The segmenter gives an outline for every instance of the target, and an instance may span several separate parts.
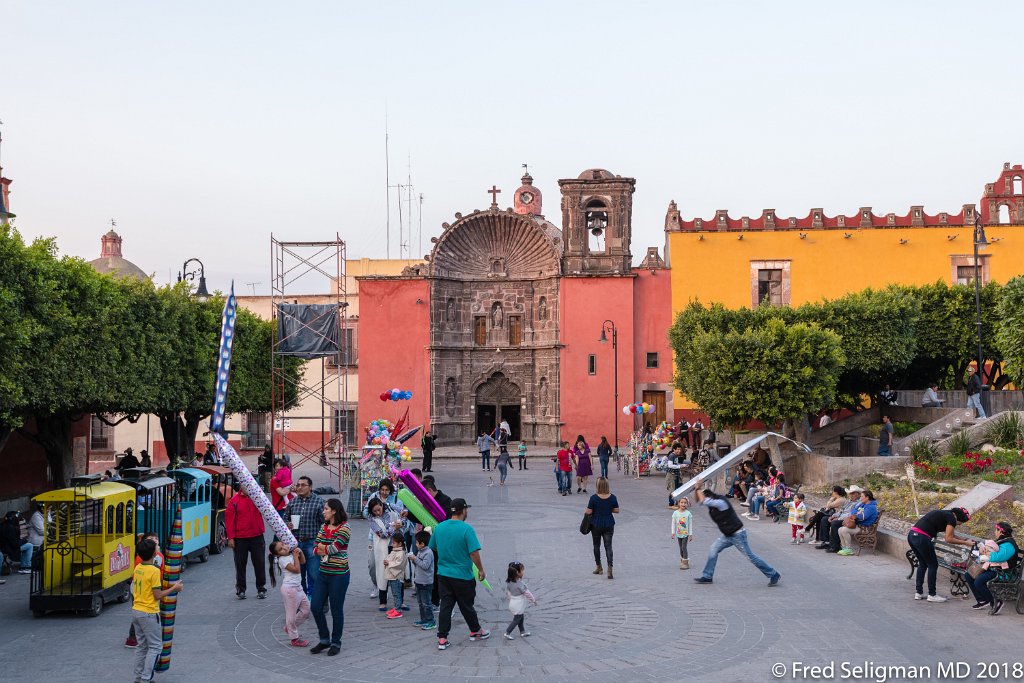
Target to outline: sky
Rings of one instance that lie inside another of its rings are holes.
[[[717,208],[752,217],[771,207],[781,216],[806,216],[811,206],[849,215],[861,206],[902,214],[918,203],[932,214],[977,202],[1006,162],[1024,163],[1020,39],[1024,2],[690,2],[293,2],[233,1],[156,3],[0,0],[0,113],[4,175],[12,180],[11,208],[23,237],[55,236],[62,253],[94,259],[112,217],[124,241],[124,256],[164,283],[192,257],[203,260],[211,289],[270,293],[270,234],[286,241],[345,239],[349,258],[387,256],[386,127],[392,184],[412,180],[414,224],[408,250],[399,252],[397,190],[391,190],[390,256],[420,257],[454,214],[488,207],[492,182],[503,190],[498,204],[510,207],[525,162],[544,196],[545,215],[561,224],[557,180],[596,166],[635,179],[632,253],[638,262],[649,245],[663,247],[666,205],[676,199],[684,218],[712,217]]]

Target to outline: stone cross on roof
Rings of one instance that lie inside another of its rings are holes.
[[[496,185],[492,184],[492,188],[488,191],[492,196],[491,209],[497,209],[498,205],[496,199],[497,194],[501,193],[500,189],[496,188]]]

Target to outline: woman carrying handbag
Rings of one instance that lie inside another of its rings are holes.
[[[618,500],[610,491],[609,483],[607,478],[602,477],[597,480],[597,492],[590,497],[581,528],[582,533],[589,520],[590,532],[592,536],[596,569],[592,572],[597,575],[603,573],[601,558],[601,545],[603,541],[608,570],[607,575],[609,579],[613,579],[613,563],[612,540],[615,522],[613,515],[619,512]]]

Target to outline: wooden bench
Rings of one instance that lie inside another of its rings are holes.
[[[792,503],[796,494],[798,493],[802,485],[802,483],[791,488],[787,486],[789,495],[779,500],[777,508],[780,510],[779,514],[771,515],[768,512],[766,507],[766,513],[773,517],[773,523],[780,523],[787,504]]]
[[[1017,614],[1024,614],[1024,583],[1022,583],[1022,570],[1024,570],[1024,549],[1018,553],[1017,565],[1014,569],[1001,572],[986,585],[995,599],[990,607],[990,614],[994,611],[997,601],[1007,603],[1014,602]]]
[[[965,578],[966,570],[973,548],[949,543],[941,539],[934,540],[934,547],[938,562],[939,568],[950,570],[951,594],[958,597],[967,596],[970,592]],[[920,563],[912,548],[911,549],[906,552],[906,557],[911,566],[907,579],[911,579]],[[979,539],[967,536],[966,539],[975,541],[975,548]]]
[[[857,545],[857,555],[859,556],[865,547],[870,547],[873,554],[876,554],[877,538],[878,525],[885,511],[880,508],[877,512],[877,517],[873,525],[859,527],[858,533],[853,537]]]

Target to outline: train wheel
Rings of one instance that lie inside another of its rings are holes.
[[[41,618],[45,616],[46,612],[45,610],[39,609],[35,609],[31,611],[33,612],[32,613],[35,618]]]
[[[205,563],[209,560],[210,552],[209,548],[204,548],[198,558],[200,563]]]
[[[89,617],[95,617],[99,616],[102,611],[104,604],[103,599],[101,595],[93,595],[91,603],[91,607],[88,612]]]
[[[211,544],[209,549],[212,554],[222,554],[227,545],[227,540],[226,524],[222,514],[218,514],[216,525],[216,534],[214,542]]]
[[[130,590],[131,586],[130,582],[126,582],[121,592],[116,599],[118,603],[125,603],[129,600],[130,596]]]

